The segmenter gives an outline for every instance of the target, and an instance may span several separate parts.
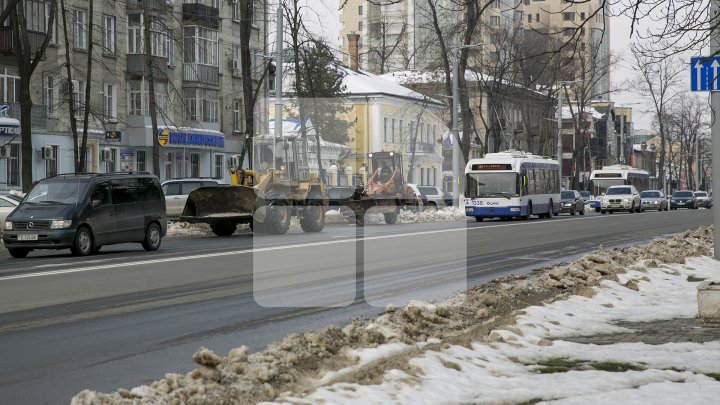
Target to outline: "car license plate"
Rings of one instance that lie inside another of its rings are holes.
[[[18,236],[18,240],[23,241],[34,241],[38,240],[38,234],[19,234]]]

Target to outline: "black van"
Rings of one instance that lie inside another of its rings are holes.
[[[110,173],[106,174],[68,174],[46,178],[36,183],[20,204],[6,219],[3,241],[11,256],[18,258],[25,257],[33,249],[59,249],[70,248],[73,254],[83,256],[97,252],[104,245],[131,242],[139,242],[148,251],[158,250],[162,237],[166,235],[167,225],[165,210],[165,201],[158,178],[150,173]]]

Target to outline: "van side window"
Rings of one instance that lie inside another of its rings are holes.
[[[112,199],[114,204],[124,204],[137,202],[141,202],[140,190],[139,183],[137,178],[129,178],[125,179],[111,180],[112,188]]]
[[[96,205],[105,205],[110,204],[110,191],[109,182],[102,182],[95,186],[91,195],[91,204]]]
[[[155,181],[151,178],[140,178],[138,179],[140,191],[139,193],[143,201],[154,201],[163,199],[163,195],[160,189],[159,183]]]

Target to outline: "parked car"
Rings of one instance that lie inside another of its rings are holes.
[[[707,192],[703,191],[697,191],[694,193],[697,201],[697,206],[700,207],[711,208],[712,206],[712,198]]]
[[[411,188],[415,194],[417,199],[418,199],[419,210],[423,210],[429,207],[429,200],[427,196],[426,196],[421,192],[416,184],[408,183],[407,182],[407,186]]]
[[[581,216],[585,214],[585,203],[579,191],[573,190],[562,190],[560,198],[560,213],[569,213],[570,215],[574,215],[578,212]]]
[[[592,196],[591,196],[589,191],[579,191],[580,194],[585,204],[587,204],[592,200]]]
[[[83,256],[97,252],[104,245],[131,242],[141,243],[145,250],[152,251],[158,249],[167,231],[167,223],[165,213],[165,201],[158,178],[150,174],[128,173],[110,173],[106,174],[72,174],[49,177],[37,182],[19,205],[5,220],[5,230],[2,237],[9,254],[16,258],[26,257],[29,252],[36,249],[61,249],[70,248],[73,254]]]
[[[639,213],[642,212],[642,208],[641,201],[638,190],[632,185],[620,185],[607,188],[605,193],[602,197],[601,204],[601,214],[610,213],[617,211],[627,211],[631,213],[635,212]]]
[[[665,211],[669,210],[668,204],[668,200],[662,191],[656,190],[648,190],[640,193],[641,203],[643,210],[652,210]]]
[[[428,201],[427,204],[428,207],[444,207],[452,205],[452,196],[447,193],[438,186],[418,186],[418,190],[424,195],[426,196]],[[449,198],[449,205],[448,202],[448,196]]]
[[[697,209],[698,205],[697,200],[693,191],[687,190],[678,190],[673,193],[670,202],[670,207],[673,211],[679,208]]]
[[[223,180],[208,178],[185,178],[183,179],[176,179],[168,180],[162,183],[162,190],[164,194],[166,203],[166,214],[168,218],[178,218],[182,213],[189,195],[192,191],[200,187],[226,184]]]
[[[4,229],[4,225],[6,217],[19,205],[20,201],[22,201],[22,197],[17,196],[12,194],[0,194],[0,235]]]

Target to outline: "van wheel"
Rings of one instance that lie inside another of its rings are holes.
[[[8,249],[9,254],[14,258],[24,258],[29,254],[30,250],[31,249],[21,248],[10,248],[12,249]]]
[[[162,237],[161,232],[159,225],[155,223],[148,224],[145,234],[145,238],[142,244],[143,248],[147,251],[153,251],[157,250],[160,246]]]
[[[71,251],[74,255],[79,256],[85,256],[89,255],[94,252],[94,245],[93,238],[92,234],[89,229],[85,227],[78,228],[73,246],[71,247]]]

